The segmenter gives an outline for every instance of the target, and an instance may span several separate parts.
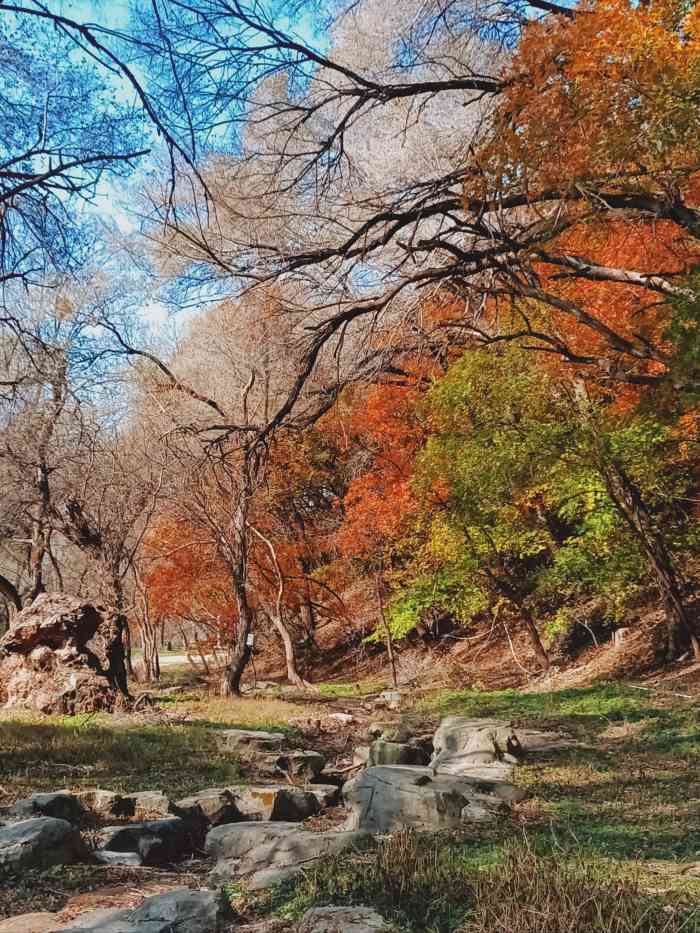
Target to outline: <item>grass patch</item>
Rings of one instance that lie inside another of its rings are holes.
[[[410,830],[402,830],[381,841],[378,846],[359,855],[331,858],[306,873],[295,886],[280,887],[270,895],[267,909],[286,919],[297,921],[309,907],[331,905],[360,904],[373,907],[391,921],[410,930],[449,933],[460,926],[471,904],[471,887],[458,845],[453,841],[437,836],[421,836]]]
[[[235,759],[217,753],[211,729],[202,724],[145,725],[111,721],[108,716],[79,716],[50,720],[22,719],[0,722],[0,785],[7,800],[39,791],[75,787],[100,786],[120,792],[160,789],[175,800],[202,787],[233,783],[241,776]]]
[[[700,895],[700,882],[684,875],[680,864],[700,861],[700,772],[700,734],[697,703],[611,684],[600,684],[592,687],[545,694],[521,694],[516,691],[485,692],[469,690],[437,693],[420,701],[416,709],[436,720],[436,715],[492,716],[513,722],[516,726],[552,729],[572,735],[577,743],[573,747],[550,753],[547,759],[527,763],[517,771],[516,780],[527,787],[530,798],[517,809],[516,819],[524,825],[540,856],[555,855],[562,850],[577,851],[586,859],[614,860],[617,877],[635,877],[650,891],[662,889],[673,891],[675,897],[690,900]],[[503,859],[512,826],[502,828],[499,860]],[[663,863],[663,879],[657,872],[659,862]]]
[[[476,876],[473,885],[474,908],[462,929],[463,933],[494,933],[499,930],[514,933],[564,933],[568,931],[585,931],[591,933],[696,933],[700,930],[700,912],[693,908],[674,907],[644,892],[639,882],[633,878],[616,877],[609,864],[588,860],[576,854],[567,857],[538,855],[528,844],[516,844],[509,847],[499,868]]]
[[[218,753],[215,733],[224,728],[238,728],[285,732],[293,740],[299,732],[288,720],[294,716],[309,715],[309,708],[273,698],[229,699],[190,693],[169,698],[178,700],[177,710],[194,721],[145,724],[137,719],[119,715],[95,714],[60,717],[47,717],[16,712],[6,713],[0,720],[0,800],[5,803],[34,792],[96,786],[120,792],[159,789],[172,799],[178,799],[202,788],[237,783],[242,778],[235,756]]]
[[[362,697],[379,692],[387,688],[387,681],[383,680],[370,680],[346,683],[338,682],[323,683],[314,685],[322,697],[343,699],[344,698]]]
[[[662,708],[654,709],[648,695],[620,684],[605,683],[593,687],[572,689],[546,693],[522,693],[515,690],[493,691],[462,690],[458,691],[442,691],[427,698],[422,704],[423,708],[443,715],[454,714],[540,721],[561,720],[577,720],[585,724],[596,720],[599,724],[624,721],[633,722],[650,716],[650,707],[657,716],[665,716],[667,711]]]
[[[451,836],[420,835],[405,829],[381,841],[378,846],[363,853],[331,858],[296,881],[256,896],[247,906],[259,913],[271,914],[296,923],[308,908],[329,905],[362,905],[373,907],[397,928],[415,933],[571,933],[700,933],[700,909],[691,905],[667,904],[662,897],[647,892],[641,879],[603,858],[589,858],[576,844],[553,852],[535,837],[495,847]],[[246,902],[245,890],[233,885],[229,893],[236,904]]]

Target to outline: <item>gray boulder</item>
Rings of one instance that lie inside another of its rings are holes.
[[[220,859],[240,859],[247,853],[258,846],[278,839],[282,836],[289,833],[300,833],[300,828],[297,823],[283,822],[254,822],[225,825],[213,828],[206,836],[205,851],[207,855]]]
[[[282,774],[292,781],[304,783],[313,782],[320,774],[326,764],[326,760],[321,753],[314,751],[300,751],[285,752],[278,754],[263,756],[255,762],[264,773],[276,775]]]
[[[254,786],[236,789],[236,802],[241,814],[241,819],[292,822],[298,822],[316,814],[321,809],[320,792],[313,793],[313,787],[296,787],[292,785],[267,785],[265,786]],[[333,788],[337,794],[337,788]]]
[[[37,793],[27,798],[16,801],[9,811],[12,816],[24,819],[37,816],[48,816],[75,824],[79,823],[86,813],[80,801],[75,795],[65,792],[57,792],[55,793]]]
[[[324,907],[312,908],[306,911],[297,927],[298,933],[382,933],[391,929],[391,925],[374,909],[363,906],[348,906],[346,907]]]
[[[496,781],[471,779],[449,775],[436,775],[428,768],[405,766],[381,766],[369,768],[344,786],[343,797],[351,811],[347,825],[349,829],[381,833],[391,832],[401,827],[411,826],[420,831],[437,831],[458,828],[466,823],[495,821],[505,808],[505,800],[510,799],[512,785],[503,785]]]
[[[122,796],[119,806],[122,810],[124,815],[137,821],[152,820],[169,817],[173,812],[173,804],[163,792],[157,791],[145,791]]]
[[[215,732],[217,744],[221,752],[235,752],[243,754],[259,751],[272,751],[282,747],[286,739],[285,734],[251,730],[229,729]]]
[[[434,737],[434,753],[430,766],[439,774],[473,775],[475,769],[489,768],[494,779],[505,781],[511,777],[515,765],[525,757],[567,747],[571,742],[559,734],[525,729],[515,729],[506,721],[494,719],[471,719],[466,717],[452,716],[442,721]]]
[[[175,812],[183,818],[206,827],[240,821],[247,818],[240,810],[236,799],[232,791],[226,788],[211,788],[199,791],[195,794],[177,801],[174,806]]]
[[[186,888],[182,888],[146,898],[139,908],[131,910],[96,911],[94,916],[87,914],[81,922],[74,922],[68,927],[62,928],[61,933],[221,933],[225,919],[218,894],[208,891],[194,891]]]
[[[84,860],[88,854],[78,830],[67,821],[50,817],[38,817],[0,827],[0,874],[16,873],[28,868],[42,868]]]
[[[173,863],[192,853],[196,843],[191,826],[178,816],[165,819],[107,827],[100,832],[98,847],[95,852],[96,859],[104,864],[149,865],[160,865]]]
[[[206,852],[220,858],[211,876],[212,882],[219,884],[235,878],[243,879],[251,890],[268,887],[297,874],[304,869],[330,856],[369,844],[372,838],[368,833],[347,831],[316,833],[303,830],[293,823],[259,823],[255,824],[239,824],[216,828],[207,835]]]

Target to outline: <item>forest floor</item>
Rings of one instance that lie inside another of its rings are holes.
[[[538,726],[565,732],[576,740],[572,747],[550,754],[547,762],[521,766],[516,778],[530,793],[501,824],[452,837],[440,850],[440,860],[449,850],[451,871],[458,870],[473,890],[480,877],[513,863],[513,845],[548,865],[577,864],[586,878],[600,875],[608,885],[632,886],[639,897],[666,908],[670,915],[700,900],[700,695],[681,696],[611,683],[545,693],[442,689],[408,697],[399,716],[416,732],[429,731],[448,713],[503,718],[518,726]],[[340,711],[356,715],[355,722],[320,736],[313,745],[331,760],[364,743],[367,718],[387,718],[376,711],[361,687],[333,683],[308,696],[275,689],[249,698],[226,700],[209,696],[201,686],[159,696],[156,705],[137,713],[48,719],[15,714],[0,718],[0,804],[38,791],[97,786],[120,791],[161,790],[173,800],[206,787],[245,783],[236,760],[216,750],[215,731],[235,727],[286,730],[291,738],[301,738],[294,721]],[[31,910],[57,910],[73,906],[121,906],[138,896],[201,880],[209,866],[204,860],[193,860],[172,871],[78,865],[28,873],[0,889],[0,918]],[[312,903],[348,900],[376,902],[387,895],[374,889],[367,867],[340,865],[274,899],[239,904],[240,910],[294,917]],[[410,911],[395,908],[407,927],[443,930],[455,928],[457,920],[411,921]],[[165,684],[186,681],[187,673],[168,669]],[[700,930],[699,918],[682,929]]]

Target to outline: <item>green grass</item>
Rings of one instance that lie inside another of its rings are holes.
[[[609,684],[548,694],[466,691],[437,692],[410,705],[401,714],[416,732],[428,731],[446,714],[503,718],[520,726],[553,729],[572,735],[575,745],[519,767],[516,778],[530,793],[503,822],[415,844],[406,835],[357,857],[334,859],[273,894],[252,896],[252,913],[275,912],[294,920],[309,906],[327,903],[370,903],[409,933],[502,933],[558,933],[576,929],[575,917],[591,905],[577,898],[576,890],[589,891],[601,909],[585,920],[595,933],[697,933],[699,923],[683,911],[700,901],[700,881],[684,874],[683,864],[700,861],[700,719],[696,703]],[[208,696],[194,687],[172,697],[167,715],[192,720],[148,723],[148,718],[104,715],[57,718],[0,714],[0,792],[7,801],[34,791],[83,786],[101,786],[121,791],[161,789],[173,799],[207,786],[236,783],[241,779],[235,759],[216,752],[215,733],[226,726],[284,731],[295,739],[294,717],[321,717],[334,697],[359,696],[353,684],[324,685],[319,702],[277,696],[231,699]],[[526,915],[519,928],[512,925],[518,898]],[[550,876],[556,881],[551,899],[539,881]],[[602,913],[614,909],[617,925],[606,925]],[[525,924],[540,910],[542,927]],[[561,911],[561,926],[552,925],[551,914]]]
[[[634,721],[653,715],[664,716],[669,714],[669,709],[656,706],[650,694],[619,684],[606,683],[592,687],[563,690],[551,693],[523,693],[513,690],[491,692],[470,690],[454,691],[442,691],[429,697],[421,704],[425,709],[445,715],[454,714],[469,716],[489,716],[540,722],[544,720],[572,720],[586,724],[596,721],[601,724],[605,722]]]
[[[38,715],[0,712],[0,797],[4,803],[40,791],[97,786],[121,792],[159,789],[172,799],[178,799],[202,788],[232,784],[242,780],[236,757],[218,752],[215,739],[216,732],[227,727],[285,732],[292,740],[300,734],[288,719],[308,712],[308,708],[276,699],[259,698],[224,699],[190,691],[167,699],[178,701],[166,705],[191,718],[191,722],[162,722],[148,725],[135,718],[100,714],[65,717],[45,717]]]
[[[366,696],[387,689],[387,681],[374,679],[348,683],[338,682],[332,682],[317,684],[314,685],[322,697],[335,698],[349,698]]]
[[[171,725],[148,725],[112,723],[108,716],[67,718],[52,721],[20,720],[0,722],[0,781],[6,797],[12,799],[38,791],[64,788],[98,786],[121,792],[157,789],[176,799],[203,787],[234,783],[241,776],[234,758],[218,755],[211,729],[203,724]]]
[[[653,889],[660,861],[664,886],[673,888],[682,896],[700,896],[700,882],[686,878],[677,871],[677,863],[700,861],[700,734],[698,704],[613,684],[603,684],[593,687],[542,694],[521,694],[515,691],[488,692],[472,691],[440,692],[420,702],[419,707],[424,714],[500,717],[523,727],[554,729],[571,735],[577,743],[574,747],[551,753],[546,761],[527,763],[517,771],[517,780],[531,792],[528,800],[517,808],[520,822],[526,826],[535,850],[544,857],[555,852],[575,852],[592,860],[614,860],[616,874],[626,877],[640,873]]]

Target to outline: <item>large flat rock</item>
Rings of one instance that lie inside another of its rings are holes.
[[[371,843],[371,836],[366,832],[344,831],[316,833],[303,830],[295,823],[250,823],[215,828],[207,836],[206,851],[219,859],[210,877],[213,883],[218,884],[235,879],[244,880],[251,889],[265,888],[279,883],[326,858]]]
[[[281,749],[285,741],[286,736],[282,733],[237,729],[218,730],[215,734],[216,742],[221,752],[234,752],[247,755],[257,751],[269,751]]]
[[[505,801],[512,800],[516,791],[511,784],[484,778],[434,774],[428,767],[396,766],[371,767],[343,787],[343,796],[351,812],[347,824],[349,829],[380,833],[391,832],[402,827],[411,827],[425,832],[455,829],[469,823],[495,821],[506,808]]]

